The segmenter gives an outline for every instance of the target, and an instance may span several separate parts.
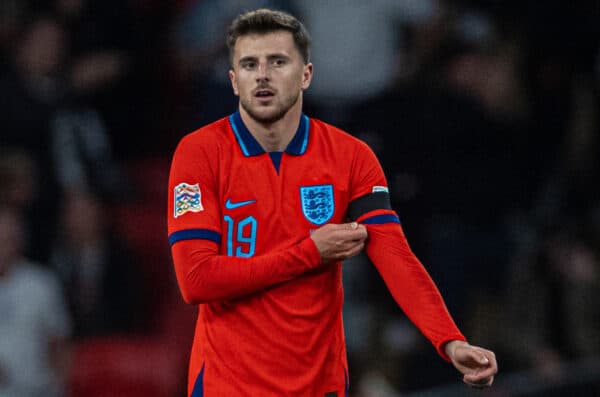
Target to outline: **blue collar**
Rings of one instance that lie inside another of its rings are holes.
[[[252,135],[243,122],[239,110],[229,116],[229,121],[237,141],[243,153],[246,157],[259,155],[265,153],[265,151]],[[305,153],[307,147],[309,135],[309,118],[302,112],[298,128],[293,138],[288,145],[285,151],[286,153],[294,155],[301,155]]]

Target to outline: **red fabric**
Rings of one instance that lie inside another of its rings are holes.
[[[310,237],[310,231],[320,226],[306,213],[301,188],[329,187],[332,197],[329,222],[340,223],[345,220],[349,201],[370,192],[373,186],[386,186],[382,170],[368,146],[340,130],[314,119],[309,121],[310,131],[299,127],[297,137],[303,137],[292,154],[284,151],[278,171],[268,154],[253,150],[251,141],[240,142],[250,136],[240,124],[235,133],[227,117],[186,136],[180,143],[173,158],[169,183],[168,230],[172,238],[191,231],[209,234],[208,240],[180,240],[172,245],[173,258],[180,288],[186,300],[196,303],[201,302],[190,364],[188,393],[192,391],[203,367],[203,393],[212,396],[251,395],[321,395],[333,391],[344,396],[348,377],[342,318],[343,295],[340,263],[319,267],[320,258]],[[177,186],[184,186],[190,195],[198,194],[199,201],[193,203],[177,198]],[[252,204],[235,207],[227,202]],[[176,204],[191,205],[183,210]],[[252,258],[243,258],[234,256],[248,255]]]
[[[466,340],[454,322],[446,307],[442,297],[430,276],[410,248],[400,225],[391,223],[379,225],[367,225],[369,237],[366,246],[366,252],[379,272],[395,300],[409,318],[436,348],[441,357],[448,361],[450,361],[443,348],[446,343],[452,340]]]
[[[239,395],[279,396],[283,395],[316,396],[332,391],[345,396],[348,378],[342,315],[343,297],[341,263],[319,266],[320,258],[315,245],[309,237],[312,230],[326,223],[342,223],[347,221],[348,206],[354,200],[374,192],[387,191],[387,182],[375,155],[366,144],[328,124],[312,119],[308,129],[298,128],[296,149],[282,153],[280,167],[276,169],[269,155],[256,148],[248,131],[233,119],[224,118],[184,137],[174,154],[169,181],[168,232],[172,242],[172,253],[179,286],[185,300],[194,304],[200,303],[189,369],[188,395],[196,388],[211,397]],[[397,300],[436,346],[451,338],[463,339],[451,321],[434,286],[407,252],[385,246],[405,244],[397,226],[391,236],[379,236],[377,227],[368,227],[373,230],[368,249]],[[380,209],[370,215],[394,215],[393,211]],[[415,304],[405,301],[408,292],[417,294]]]
[[[218,247],[216,243],[202,239],[180,241],[172,246],[172,252],[177,278],[183,298],[187,303],[196,304],[214,301],[230,300],[263,290],[274,285],[287,281],[319,265],[320,255],[314,243],[309,237],[287,250],[250,258],[229,257],[218,254]]]

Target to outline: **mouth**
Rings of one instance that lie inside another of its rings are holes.
[[[254,91],[254,96],[260,100],[267,100],[271,99],[275,95],[272,89],[261,88]]]

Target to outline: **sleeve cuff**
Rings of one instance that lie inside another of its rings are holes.
[[[314,241],[309,237],[302,241],[299,245],[301,251],[305,257],[311,268],[315,268],[321,264],[321,256],[316,245]]]

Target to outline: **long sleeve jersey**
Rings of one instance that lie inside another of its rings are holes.
[[[397,215],[390,206],[387,182],[377,158],[365,143],[324,122],[302,115],[295,136],[284,152],[265,152],[245,126],[238,112],[183,137],[174,154],[169,183],[168,230],[177,279],[184,299],[199,309],[189,368],[188,396],[346,396],[349,382],[342,317],[343,293],[340,263],[321,263],[320,255],[310,235],[311,231],[328,223],[340,223],[351,220],[364,224],[369,232],[365,251],[380,273],[396,302],[445,359],[444,346],[448,341],[465,339],[452,320],[435,285],[422,265],[409,248]]]

